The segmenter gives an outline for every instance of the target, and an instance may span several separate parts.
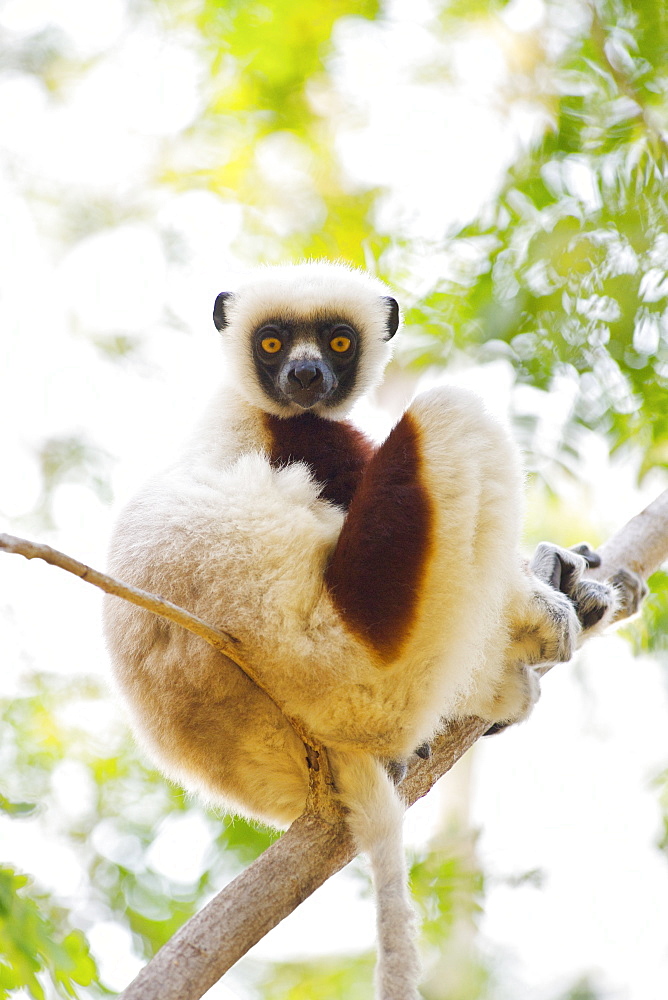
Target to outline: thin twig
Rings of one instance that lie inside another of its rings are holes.
[[[208,624],[197,616],[163,598],[112,578],[47,545],[8,534],[0,534],[0,549],[10,553],[20,554],[27,559],[37,558],[62,569],[97,587],[106,593],[122,598],[163,618],[170,620],[202,638],[244,669],[239,660],[239,640],[233,636]]]

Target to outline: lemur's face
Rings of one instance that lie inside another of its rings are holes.
[[[374,279],[340,265],[318,263],[266,269],[238,292],[220,294],[216,299],[213,315],[216,328],[225,334],[226,352],[238,390],[252,403],[273,414],[288,417],[310,410],[329,419],[340,419],[357,398],[377,382],[390,355],[389,341],[396,331],[400,320],[396,300],[382,293],[385,287]]]
[[[359,333],[349,322],[337,317],[325,317],[318,320],[283,320],[274,317],[257,327],[252,336],[253,359],[258,379],[265,393],[278,404],[293,403],[305,410],[319,404],[329,407],[335,406],[348,396],[353,389],[362,345]]]

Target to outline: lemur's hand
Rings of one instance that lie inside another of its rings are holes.
[[[604,583],[582,577],[587,568],[600,566],[601,557],[584,542],[568,550],[545,541],[537,546],[530,564],[531,571],[540,579],[567,596],[573,604],[585,638],[594,629],[600,631],[613,620],[623,596],[617,593],[616,580]],[[644,586],[638,577],[637,583]],[[637,604],[642,598],[636,597]]]

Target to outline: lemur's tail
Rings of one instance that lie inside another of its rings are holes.
[[[378,957],[376,972],[376,1000],[419,1000],[418,983],[420,976],[420,965],[416,942],[416,917],[409,897],[406,865],[402,833],[404,808],[391,781],[381,764],[369,755],[337,752],[333,757],[338,787],[349,810],[348,821],[359,848],[370,856],[376,899],[377,919]]]

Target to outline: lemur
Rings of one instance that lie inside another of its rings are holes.
[[[226,376],[186,447],[165,471],[153,477],[122,512],[111,543],[110,570],[115,575],[180,605],[238,638],[244,659],[278,703],[326,748],[355,841],[371,858],[378,909],[379,953],[377,988],[379,1000],[417,1000],[419,972],[401,836],[403,806],[386,765],[407,760],[445,721],[473,714],[489,721],[491,731],[525,718],[539,695],[535,664],[568,660],[584,634],[605,627],[615,611],[615,588],[581,578],[591,555],[544,546],[529,569],[519,553],[522,477],[513,441],[473,393],[445,386],[418,395],[379,447],[346,419],[353,404],[380,381],[400,322],[398,304],[382,282],[347,266],[319,262],[259,269],[233,291],[217,295],[213,316],[223,341]],[[169,777],[230,810],[283,829],[303,812],[309,783],[303,744],[277,705],[229,659],[194,635],[116,598],[106,601],[106,631],[114,669],[140,741]]]

